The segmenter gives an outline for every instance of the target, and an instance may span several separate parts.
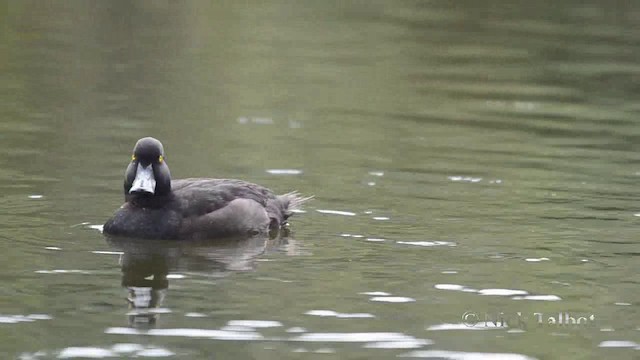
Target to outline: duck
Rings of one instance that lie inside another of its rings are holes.
[[[210,239],[254,236],[262,234],[272,235],[288,227],[288,218],[313,196],[305,197],[295,191],[279,195],[264,186],[241,180],[233,179],[189,178],[172,180],[162,143],[153,137],[143,137],[136,142],[131,159],[125,171],[124,188],[125,203],[104,223],[103,233],[109,236],[120,237],[163,240]]]

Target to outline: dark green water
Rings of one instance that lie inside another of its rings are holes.
[[[222,2],[215,5],[171,2],[11,1],[0,6],[0,261],[0,351],[2,358],[169,357],[192,359],[386,359],[391,358],[492,359],[503,353],[504,359],[634,359],[640,355],[640,279],[638,272],[640,113],[640,6],[602,1],[532,2],[528,1]],[[290,238],[233,245],[108,243],[97,229],[122,202],[122,175],[136,139],[150,135],[163,140],[173,177],[239,177],[284,192],[295,190],[316,196],[303,213],[295,215]],[[128,309],[124,285],[131,287],[140,302],[158,300],[153,329],[139,322],[150,317]]]

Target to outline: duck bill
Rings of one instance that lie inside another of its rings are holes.
[[[141,192],[153,194],[155,193],[156,181],[154,177],[153,166],[149,165],[145,167],[138,163],[136,175],[129,193],[139,193]]]

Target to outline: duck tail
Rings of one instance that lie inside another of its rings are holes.
[[[277,197],[282,207],[283,211],[283,216],[282,223],[287,219],[294,213],[302,210],[303,203],[304,204],[315,197],[313,196],[302,196],[298,191],[293,191],[279,196]]]
[[[294,191],[279,196],[279,198],[287,200],[287,210],[292,211],[290,210],[297,211],[302,210],[302,205],[308,201],[313,199],[315,196],[302,196],[298,191]]]

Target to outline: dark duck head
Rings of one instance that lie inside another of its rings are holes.
[[[164,151],[161,142],[154,138],[150,137],[146,137],[137,141],[133,150],[132,159],[126,170],[124,186],[125,200],[139,206],[146,207],[154,207],[155,204],[160,204],[159,200],[169,196],[171,192],[171,177],[168,165],[165,160]]]

